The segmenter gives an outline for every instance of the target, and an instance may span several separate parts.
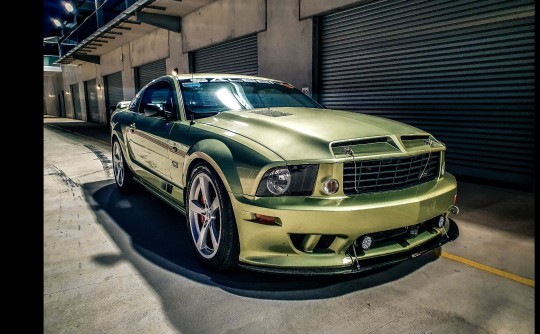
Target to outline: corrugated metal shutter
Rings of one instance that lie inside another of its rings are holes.
[[[76,119],[82,120],[81,104],[79,90],[79,84],[72,84],[74,85],[70,85],[70,90],[72,98],[74,117]]]
[[[258,58],[257,35],[252,35],[247,37],[242,38],[193,52],[193,71],[199,73],[228,73],[250,75],[257,75],[258,71]]]
[[[158,61],[146,64],[136,68],[136,74],[137,90],[141,89],[147,84],[153,80],[161,76],[166,75],[166,63],[164,59]]]
[[[534,53],[534,0],[478,1],[372,1],[363,5],[321,17],[320,24],[319,84],[320,102],[329,107],[373,114],[405,122],[430,132],[447,144],[447,169],[457,174],[518,184],[532,184],[534,161],[534,104],[535,100]]]
[[[93,122],[99,122],[100,118],[98,106],[96,79],[92,79],[84,82],[85,87],[86,103],[87,109],[88,121]]]
[[[106,98],[107,104],[106,102],[107,111],[111,106],[115,106],[118,102],[123,100],[123,91],[122,76],[122,72],[116,72],[105,77],[106,94]]]

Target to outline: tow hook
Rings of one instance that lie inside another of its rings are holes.
[[[452,205],[451,207],[450,205],[449,211],[453,214],[457,215],[459,212],[460,211],[458,207],[454,205]]]

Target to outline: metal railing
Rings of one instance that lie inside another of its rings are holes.
[[[105,0],[96,10],[86,17],[84,21],[78,25],[70,32],[61,37],[59,41],[60,45],[60,56],[64,55],[77,45],[83,41],[123,12],[137,2],[139,0]]]

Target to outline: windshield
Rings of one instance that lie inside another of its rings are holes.
[[[283,107],[293,107],[322,108],[322,106],[289,84],[284,82],[270,80],[242,78],[223,78],[215,79],[193,78],[195,79],[179,80],[181,88],[184,105],[189,118],[189,115],[193,114],[195,118],[206,117],[222,112],[236,110],[260,108]]]

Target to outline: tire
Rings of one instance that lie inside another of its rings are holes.
[[[113,167],[114,178],[119,191],[126,193],[132,191],[135,185],[135,182],[133,178],[133,174],[126,162],[119,142],[116,138],[113,143],[112,151]]]
[[[230,201],[221,181],[214,171],[204,165],[198,165],[193,170],[189,181],[186,194],[187,222],[197,256],[206,267],[213,270],[224,271],[235,267],[238,262],[240,249],[238,235],[234,213]]]

